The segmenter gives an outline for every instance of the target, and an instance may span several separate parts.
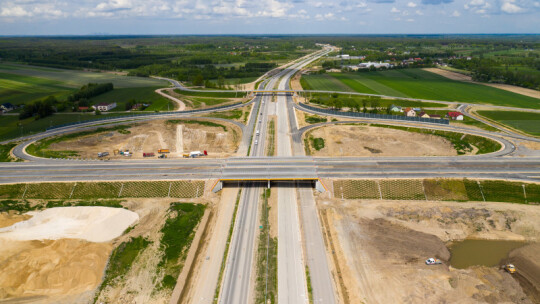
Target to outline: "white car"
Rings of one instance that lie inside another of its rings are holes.
[[[441,264],[443,263],[438,259],[432,258],[430,258],[425,261],[426,265],[430,265]]]
[[[258,140],[255,140],[254,144],[257,145],[258,144]]]

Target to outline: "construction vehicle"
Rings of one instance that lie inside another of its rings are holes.
[[[430,258],[425,261],[426,265],[431,265],[442,264],[442,261],[438,259],[432,258]]]
[[[185,158],[189,158],[190,156],[190,154],[188,153],[184,153],[183,156]]]
[[[516,272],[515,266],[512,264],[508,264],[504,265],[504,268],[508,273],[513,274]]]
[[[189,153],[189,157],[194,158],[202,156],[207,156],[208,154],[206,150],[202,151],[204,152],[198,151],[193,151]]]
[[[152,152],[148,153],[143,153],[143,157],[153,157],[156,155]]]
[[[160,158],[166,158],[168,157],[164,154],[161,154],[157,157]]]
[[[159,148],[158,153],[170,153],[169,149],[160,149]]]

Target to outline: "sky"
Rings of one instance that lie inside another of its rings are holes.
[[[540,0],[251,0],[115,0],[111,1],[95,0],[0,0],[0,35],[91,35],[102,34],[119,35],[222,34],[426,34],[449,33],[540,33]]]

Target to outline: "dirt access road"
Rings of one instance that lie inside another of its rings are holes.
[[[332,246],[335,267],[339,270],[338,280],[343,303],[476,303],[480,302],[497,303],[505,302],[520,303],[532,303],[518,282],[512,276],[497,268],[477,266],[466,269],[457,269],[447,266],[450,254],[445,244],[450,241],[470,238],[539,241],[540,237],[540,211],[537,206],[497,203],[456,203],[452,202],[343,200],[332,199],[322,193],[317,200],[329,242]],[[444,265],[426,266],[423,261],[429,257],[437,257],[444,261]],[[530,250],[525,258],[526,263],[531,263]],[[538,261],[540,257],[537,250],[532,261]]]

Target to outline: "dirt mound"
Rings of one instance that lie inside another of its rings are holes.
[[[495,303],[531,303],[520,284],[509,274],[495,267],[474,266],[468,269],[456,269],[445,265],[450,256],[444,242],[473,236],[492,238],[535,240],[540,229],[534,222],[539,216],[534,206],[494,203],[466,203],[415,201],[401,202],[378,200],[363,200],[359,201],[322,198],[318,202],[329,243],[334,244],[332,255],[339,271],[339,284],[345,303],[476,303],[480,302]],[[538,247],[517,255],[515,263],[532,270],[527,276],[537,276]],[[424,260],[429,257],[437,257],[444,261],[443,265],[425,265]],[[534,268],[528,265],[535,262]]]
[[[25,214],[20,214],[16,212],[11,211],[9,212],[1,212],[0,215],[0,228],[7,227],[19,222],[27,220],[31,218],[31,215]]]
[[[436,257],[444,261],[448,261],[450,257],[450,253],[444,243],[436,236],[412,230],[403,226],[395,224],[381,218],[373,220],[360,220],[360,224],[364,226],[369,236],[370,242],[374,248],[378,249],[380,254],[386,257],[390,256],[405,263],[424,261],[426,257]]]
[[[61,240],[31,241],[12,241],[0,240],[0,253],[2,269],[0,273],[0,299],[18,298],[17,302],[25,302],[25,297],[28,300],[42,302],[57,303],[62,300],[73,303],[80,302],[81,298],[86,298],[86,302],[91,299],[91,291],[100,283],[105,265],[113,246],[108,243],[93,243],[82,240],[68,239]]]
[[[137,213],[121,208],[99,207],[60,207],[34,212],[27,213],[33,216],[31,219],[16,223],[12,226],[6,227],[0,229],[0,239],[17,240],[21,241],[30,240],[40,240],[47,239],[52,240],[66,238],[73,238],[82,239],[93,242],[107,242],[119,236],[131,225],[138,220],[139,217]]]
[[[513,250],[509,255],[508,261],[516,266],[517,271],[514,275],[530,298],[536,303],[540,303],[540,244],[536,243]]]
[[[312,156],[379,156],[383,157],[392,156],[452,156],[457,155],[456,151],[448,140],[438,136],[410,132],[394,129],[363,126],[335,125],[314,129],[308,136],[324,139],[324,148],[318,151],[311,147]]]

